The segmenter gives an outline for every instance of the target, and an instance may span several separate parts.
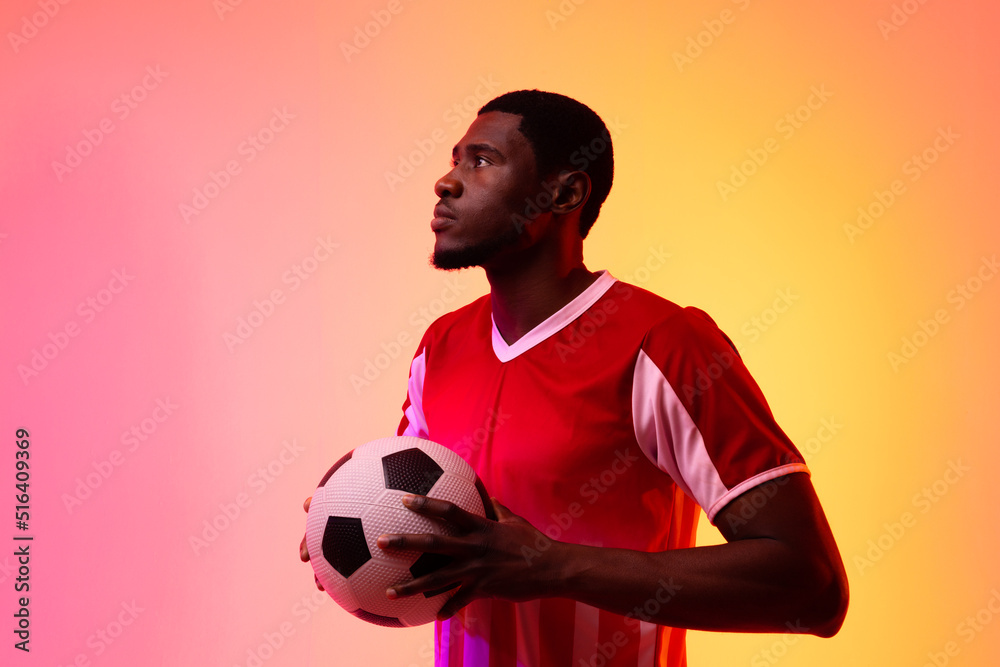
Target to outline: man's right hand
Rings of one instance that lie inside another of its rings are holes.
[[[300,546],[300,558],[304,563],[310,560],[306,541],[306,537],[304,534]],[[305,500],[303,506],[304,510],[308,513],[311,501],[311,496]],[[324,590],[318,579],[314,577],[316,585],[319,590]]]

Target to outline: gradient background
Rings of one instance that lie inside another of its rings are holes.
[[[0,554],[0,662],[6,665],[357,665],[419,667],[431,664],[430,628],[387,630],[358,622],[314,590],[310,568],[296,557],[305,517],[300,505],[330,464],[359,443],[395,431],[411,355],[423,330],[420,312],[468,302],[488,289],[479,271],[446,274],[430,269],[432,186],[480,103],[507,90],[536,87],[574,95],[616,125],[616,184],[586,245],[586,260],[682,304],[702,306],[733,337],[785,430],[804,449],[851,578],[852,608],[837,638],[689,633],[691,665],[926,665],[995,665],[1000,653],[1000,585],[997,502],[1000,282],[985,262],[998,253],[997,5],[984,2],[725,0],[680,3],[355,1],[334,3],[218,2],[137,3],[6,0],[1,11],[0,250],[2,353],[1,554],[12,554],[15,534],[31,534],[31,654],[13,650],[15,558]],[[15,429],[31,433],[31,522],[27,533],[13,528]],[[770,138],[779,148],[726,198],[718,187]],[[860,236],[844,230],[898,179],[905,189]],[[180,213],[232,160],[239,169],[196,216]],[[285,274],[311,256],[320,239],[337,246],[295,290]],[[248,316],[259,325],[240,345],[226,342]],[[889,362],[916,333],[917,353],[903,365]],[[73,146],[88,154],[68,173],[56,174]],[[351,385],[368,361],[383,366],[365,386]],[[647,271],[653,249],[671,254],[666,266]],[[782,314],[771,310],[780,290],[795,297]],[[122,439],[131,428],[147,429],[137,447]],[[790,136],[781,119],[797,112],[802,120]],[[250,160],[247,137],[269,141]],[[927,170],[912,172],[912,157],[926,152]],[[700,543],[720,540],[703,520]],[[278,289],[282,303],[258,306]],[[386,183],[405,163],[403,183]],[[948,321],[928,325],[940,309]]]

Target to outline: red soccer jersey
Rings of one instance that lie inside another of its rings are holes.
[[[452,448],[471,464],[493,496],[557,541],[651,551],[693,547],[699,505],[713,522],[718,511],[748,489],[779,476],[807,470],[801,455],[776,423],[760,391],[727,338],[703,311],[679,306],[602,272],[592,286],[510,346],[494,327],[489,295],[435,321],[427,330],[411,364],[407,398],[398,434],[425,438]],[[678,667],[685,664],[684,631],[645,621],[673,594],[674,584],[668,580],[631,614],[622,616],[567,599],[550,598],[521,603],[478,599],[447,621],[436,623],[436,667]]]

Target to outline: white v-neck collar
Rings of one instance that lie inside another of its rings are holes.
[[[532,348],[560,330],[579,317],[597,301],[617,280],[607,270],[599,272],[597,279],[575,298],[509,346],[499,332],[491,312],[492,334],[492,346],[495,354],[501,362],[506,363]]]

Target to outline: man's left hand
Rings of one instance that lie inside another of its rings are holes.
[[[491,597],[519,601],[546,596],[542,588],[552,577],[551,569],[554,559],[544,557],[544,551],[556,544],[523,518],[515,514],[495,499],[491,499],[497,517],[495,521],[468,512],[450,502],[419,495],[408,495],[403,498],[403,504],[414,512],[451,525],[458,534],[454,536],[431,534],[385,534],[378,537],[377,545],[385,551],[410,550],[442,554],[453,557],[452,562],[429,574],[390,588],[387,592],[389,598],[405,597],[460,584],[460,588],[439,612],[438,619],[448,618],[474,599]]]

